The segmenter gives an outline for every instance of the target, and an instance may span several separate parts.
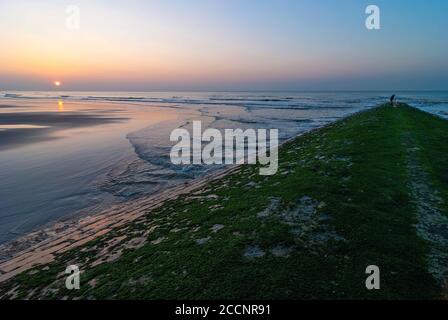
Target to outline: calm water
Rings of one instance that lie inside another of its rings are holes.
[[[278,128],[282,140],[321,126],[357,111],[372,107],[387,100],[391,93],[365,92],[237,93],[188,93],[182,92],[158,93],[52,92],[0,92],[0,243],[5,242],[50,222],[82,213],[97,212],[115,203],[120,203],[158,192],[171,185],[192,179],[217,168],[208,166],[182,167],[173,166],[169,160],[169,152],[172,145],[168,138],[173,129],[182,126],[189,128],[193,120],[202,120],[203,125],[219,129],[230,128]],[[399,101],[405,102],[448,119],[448,92],[407,92],[398,94]]]

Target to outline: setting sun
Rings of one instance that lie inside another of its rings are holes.
[[[59,81],[55,81],[54,84],[55,86],[59,87],[61,84],[61,82]]]

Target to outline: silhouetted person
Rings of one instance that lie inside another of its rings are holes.
[[[394,105],[395,99],[395,94],[391,96],[390,98],[390,102],[393,106]]]

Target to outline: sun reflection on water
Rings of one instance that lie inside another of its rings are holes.
[[[64,104],[62,100],[59,100],[58,103],[58,111],[60,112],[64,112]]]

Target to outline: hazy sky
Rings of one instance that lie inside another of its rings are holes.
[[[444,0],[339,0],[149,0],[145,1],[61,0],[42,1],[36,0],[0,0],[0,90],[51,90],[54,81],[61,80],[63,90],[118,90],[122,91],[181,90],[411,90],[417,89],[438,90],[448,89],[448,1]],[[381,10],[381,30],[367,30],[365,26],[365,10],[368,4],[376,4]],[[77,5],[80,10],[80,29],[73,29],[66,27],[67,5]]]

